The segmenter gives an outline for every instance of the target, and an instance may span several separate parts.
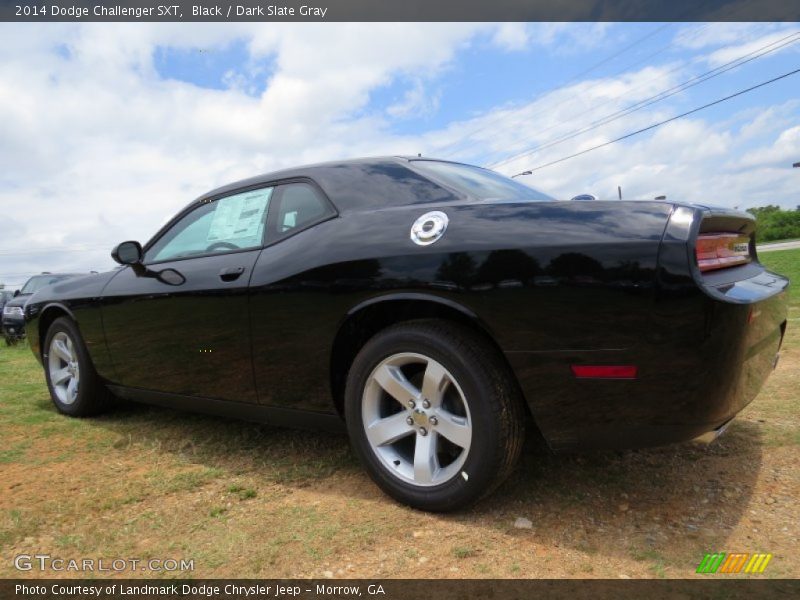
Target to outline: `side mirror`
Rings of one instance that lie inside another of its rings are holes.
[[[121,243],[114,248],[111,253],[111,257],[118,263],[124,265],[132,265],[141,263],[143,256],[142,245],[136,241],[127,241]]]
[[[20,295],[20,289],[14,290],[13,297],[16,297]]]

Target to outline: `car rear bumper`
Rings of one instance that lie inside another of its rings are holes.
[[[776,364],[787,321],[787,280],[760,268],[753,276],[711,291],[694,287],[693,291],[685,290],[654,309],[648,330],[641,333],[642,341],[634,347],[621,349],[573,350],[548,353],[507,353],[508,359],[517,375],[538,427],[552,448],[557,451],[584,448],[627,448],[651,446],[692,440],[719,429],[730,421],[755,398]],[[631,365],[637,368],[637,377],[628,379],[608,379],[576,378],[570,370],[575,365]]]

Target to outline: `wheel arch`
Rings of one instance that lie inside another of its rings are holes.
[[[47,332],[53,322],[58,318],[64,316],[68,317],[77,324],[77,320],[73,312],[67,307],[60,303],[54,302],[46,305],[40,312],[38,319],[38,331],[39,353],[41,357],[45,351],[44,343]]]
[[[501,348],[496,341],[490,328],[470,309],[456,302],[434,295],[419,293],[402,293],[382,296],[364,301],[350,309],[340,323],[331,348],[330,363],[330,383],[333,402],[338,413],[344,416],[344,394],[347,377],[353,361],[360,350],[368,340],[385,328],[404,322],[425,319],[436,319],[453,322],[467,327],[477,333],[495,349],[499,358],[503,361],[514,384],[519,388],[519,383]]]

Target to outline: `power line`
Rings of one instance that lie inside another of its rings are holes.
[[[675,24],[668,23],[661,26],[630,44],[616,53],[596,63],[587,69],[577,74],[572,76],[559,85],[544,92],[541,96],[547,95],[565,87],[574,81],[594,71],[601,66],[609,62],[635,46],[657,34],[664,29]],[[450,148],[456,148],[476,134],[488,129],[492,124],[503,120],[508,115],[494,115],[496,116],[474,130],[465,134],[459,138],[443,147],[444,152]],[[440,154],[444,159],[458,152],[457,150],[451,152]],[[520,107],[511,111],[513,113],[523,111],[525,107]],[[631,64],[623,69],[630,68]]]
[[[611,103],[624,97],[627,94],[620,94],[606,99],[605,101],[592,105],[588,109],[576,114],[569,116],[567,120],[555,123],[543,129],[533,133],[531,136],[536,136],[568,124],[573,120],[596,111],[601,108]],[[630,89],[625,93],[629,93],[643,88],[648,85],[659,80],[664,79],[669,75],[685,67],[687,63],[691,61],[678,64],[661,75],[650,79]],[[699,36],[704,30],[709,28],[713,24],[709,23],[694,32],[693,37]],[[669,44],[658,51],[645,58],[646,60],[660,53],[676,43],[674,41]],[[605,83],[601,81],[589,87],[583,92],[586,93],[601,86]],[[628,67],[611,76],[615,77],[625,71]],[[500,127],[499,132],[508,129],[508,127]],[[652,96],[639,102],[644,102],[656,96]],[[574,97],[568,104],[574,103],[577,97]],[[770,45],[767,45],[752,52],[756,52]],[[665,93],[671,89],[658,93],[657,95]],[[713,71],[713,70],[699,76],[700,77]],[[731,44],[728,48],[732,48],[735,44]],[[516,125],[516,123],[510,123],[509,126]],[[781,40],[772,43],[774,44],[779,43]],[[700,60],[697,56],[693,60]],[[749,55],[744,55],[737,60]],[[724,67],[725,65],[716,68],[718,69]]]
[[[664,52],[676,44],[674,40],[652,53],[631,63],[609,75],[605,79],[618,77],[630,69],[650,60]],[[594,105],[586,110],[571,116],[569,119],[574,119],[593,112],[606,105],[622,97],[622,94],[607,99],[603,102]],[[638,90],[651,83],[664,78],[668,75],[684,67],[686,63],[681,63],[657,77],[648,80],[634,87],[630,91]],[[488,124],[444,147],[448,148],[454,145],[460,145],[467,140],[470,136],[489,128]],[[521,113],[531,105],[527,104],[516,109],[505,115],[499,115],[492,121],[500,121],[512,117],[514,113]],[[583,90],[585,94],[604,85],[607,82],[603,79],[596,82]],[[713,25],[713,23],[708,23],[691,34],[692,38],[698,37],[701,33]],[[551,111],[550,106],[527,116],[528,120]],[[502,132],[516,126],[517,122],[509,122],[508,125],[501,126],[494,130]],[[578,96],[573,96],[560,106],[571,106],[578,100]],[[560,122],[537,132],[537,134],[546,132],[565,124]],[[569,81],[559,86],[551,89],[546,94],[552,93],[564,87]],[[459,149],[441,156],[447,158],[457,154]]]
[[[39,248],[16,252],[0,252],[0,256],[21,256],[51,252],[91,252],[113,248],[113,245],[104,246],[96,246],[81,248],[67,248],[61,247]]]
[[[776,41],[761,47],[724,64],[631,105],[592,122],[583,127],[564,134],[560,137],[527,149],[490,165],[491,169],[508,163],[535,152],[564,142],[617,120],[647,107],[741,66],[747,63],[767,55],[800,40],[800,32],[795,32]]]
[[[528,174],[541,169],[563,162],[567,160],[607,146],[650,130],[710,107],[778,81],[793,75],[800,73],[800,68],[763,82],[725,97],[667,119],[612,140],[545,164],[534,167],[517,174],[517,175]]]

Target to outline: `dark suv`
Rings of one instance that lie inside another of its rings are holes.
[[[25,334],[24,325],[24,307],[27,301],[33,293],[46,286],[56,282],[73,277],[79,276],[79,274],[63,274],[43,273],[31,277],[22,288],[14,293],[13,297],[6,301],[2,309],[2,331],[7,345],[11,345],[23,338]]]
[[[10,290],[0,289],[0,314],[2,313],[2,309],[9,300],[13,297],[13,293]]]

